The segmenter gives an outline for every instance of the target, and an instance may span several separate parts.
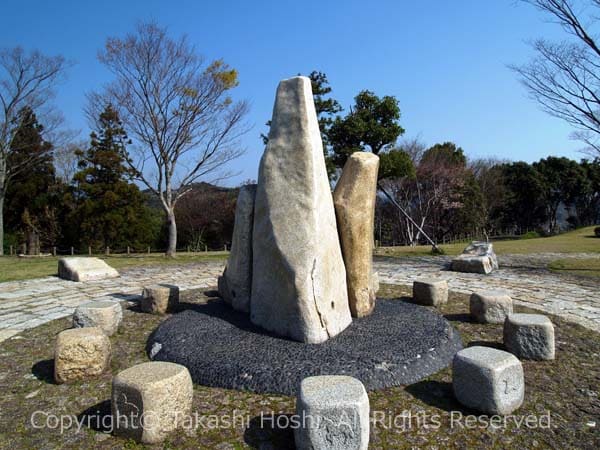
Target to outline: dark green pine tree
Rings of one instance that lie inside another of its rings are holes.
[[[30,107],[24,107],[17,116],[18,124],[18,130],[11,145],[10,166],[18,169],[22,167],[28,169],[17,171],[12,179],[7,192],[5,212],[7,230],[17,236],[18,241],[27,243],[28,253],[32,254],[40,250],[40,246],[51,246],[55,244],[60,234],[60,228],[58,218],[59,188],[53,164],[52,144],[44,140],[42,136],[44,127],[39,123],[35,113]]]
[[[379,97],[369,90],[363,90],[355,98],[355,103],[348,114],[343,118],[339,116],[331,123],[328,132],[328,137],[332,150],[333,163],[338,167],[343,167],[349,155],[357,151],[370,151],[377,155],[383,155],[392,148],[398,137],[404,133],[404,129],[399,125],[400,111],[398,100],[392,96]],[[398,162],[402,166],[406,164],[405,158],[397,157],[386,161],[388,173],[393,173],[399,171],[392,167],[392,163]]]
[[[100,115],[98,129],[91,133],[90,147],[86,152],[78,152],[80,170],[74,175],[75,208],[71,215],[71,220],[77,220],[81,247],[91,246],[96,249],[108,247],[115,249],[122,249],[128,245],[138,249],[154,242],[157,230],[156,221],[146,204],[144,194],[131,181],[134,174],[126,164],[126,146],[129,142],[128,138],[116,111],[109,104]]]

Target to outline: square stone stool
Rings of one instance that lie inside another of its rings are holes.
[[[91,378],[99,375],[108,370],[111,356],[111,347],[110,340],[100,328],[94,327],[68,329],[58,334],[55,346],[54,371],[54,378],[57,383],[67,383]]]
[[[512,314],[513,310],[513,303],[511,298],[506,291],[485,291],[472,293],[470,297],[470,313],[474,320],[481,323],[503,323],[507,315]]]
[[[540,360],[553,360],[555,357],[555,341],[554,326],[548,317],[540,314],[511,314],[506,319],[504,323],[503,338],[506,349],[521,359]]]
[[[178,286],[163,284],[157,284],[155,285],[144,287],[141,302],[141,310],[144,312],[156,314],[164,314],[173,310],[179,302],[179,290]]]
[[[524,398],[524,375],[521,362],[513,355],[504,351],[482,346],[474,346],[459,351],[454,357],[452,367],[453,388],[455,396],[460,403],[466,406],[491,415],[508,415],[521,406]]]
[[[417,303],[423,305],[436,307],[442,304],[447,303],[448,299],[448,287],[447,280],[433,278],[431,279],[419,279],[414,281],[413,286],[413,300]]]
[[[357,379],[347,376],[312,376],[302,380],[297,399],[296,411],[302,426],[294,429],[297,450],[320,449],[367,449],[369,440],[369,400],[363,384]]]
[[[81,305],[77,307],[73,315],[73,327],[77,328],[90,327],[97,327],[103,330],[109,337],[117,331],[123,315],[121,306],[119,302],[104,300],[95,300]]]
[[[181,427],[185,422],[190,420],[193,396],[193,385],[188,369],[182,365],[166,362],[150,362],[137,365],[122,371],[113,378],[111,404],[113,419],[114,433],[143,443],[154,444],[162,442],[169,433]]]

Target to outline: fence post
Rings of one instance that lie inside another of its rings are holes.
[[[13,247],[14,246],[10,245],[10,251],[9,249],[10,253],[10,256],[14,255],[13,254]]]
[[[130,253],[130,246],[127,246],[127,254],[129,257]]]
[[[206,244],[205,247],[205,252],[208,252],[208,248]]]
[[[71,255],[73,256],[74,254],[74,247],[71,247],[70,250]]]
[[[92,251],[91,246],[88,246],[88,255],[90,256],[92,255]]]
[[[105,252],[107,256],[110,255],[110,248],[107,246],[105,250]]]
[[[227,249],[227,244],[225,244],[224,246],[224,250],[226,253]]]
[[[52,253],[55,258],[57,254],[57,247],[55,246],[54,245]]]
[[[149,255],[151,251],[150,246],[148,246],[147,251],[147,252]]]

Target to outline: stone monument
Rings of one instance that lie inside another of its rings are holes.
[[[346,272],[340,246],[332,196],[326,170],[322,144],[313,98],[310,79],[304,77],[295,77],[279,82],[268,143],[260,164],[255,204],[253,232],[253,266],[250,316],[253,323],[273,332],[307,343],[322,343],[344,330],[351,322],[346,281]]]
[[[218,281],[218,289],[221,297],[235,309],[244,312],[250,312],[250,298],[252,279],[252,238],[256,184],[241,186],[236,205],[235,220],[230,253],[225,271]]]
[[[347,281],[350,311],[353,317],[363,317],[370,314],[374,310],[376,294],[372,271],[375,204],[379,163],[379,157],[371,153],[361,152],[354,152],[348,159],[333,194],[342,249],[347,276]]]
[[[488,274],[499,268],[497,257],[493,249],[493,244],[488,242],[478,241],[474,241],[463,250],[462,254],[454,258],[451,263],[451,271],[474,273]]]

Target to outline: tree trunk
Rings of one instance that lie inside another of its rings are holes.
[[[168,246],[166,254],[167,257],[175,257],[176,252],[177,240],[177,231],[176,220],[174,210],[174,208],[167,211],[168,233],[169,232]]]
[[[34,255],[38,254],[38,238],[37,233],[33,230],[28,230],[26,234],[27,248],[27,255]]]
[[[4,199],[5,195],[4,190],[3,191],[0,187],[0,256],[4,256],[4,220],[3,222],[4,214]]]

